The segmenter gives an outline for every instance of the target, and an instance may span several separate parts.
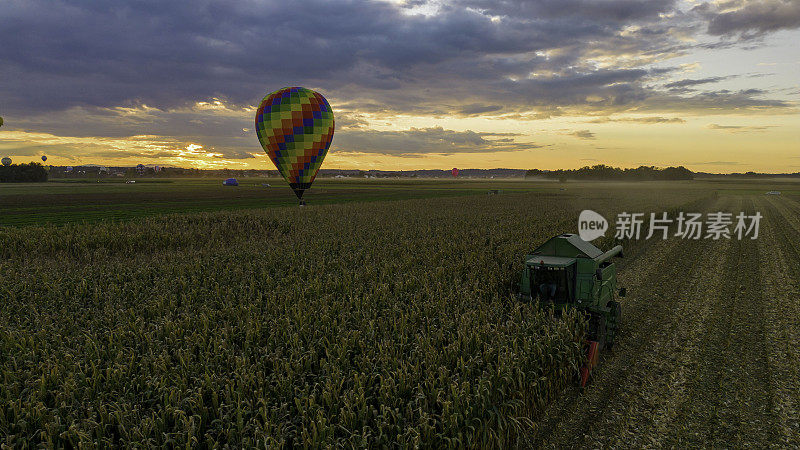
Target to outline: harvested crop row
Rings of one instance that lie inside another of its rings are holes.
[[[650,446],[689,447],[796,445],[797,432],[796,347],[792,334],[797,328],[795,311],[797,303],[790,292],[796,291],[797,230],[796,216],[789,214],[783,201],[769,199],[777,207],[767,208],[767,200],[736,196],[720,196],[720,203],[705,208],[711,211],[759,211],[764,215],[759,240],[673,241],[654,245],[623,270],[621,278],[630,281],[624,334],[613,355],[604,360],[592,385],[582,397],[568,395],[547,413],[552,426],[543,428],[538,443],[554,447]],[[776,254],[780,242],[793,242]]]
[[[786,199],[782,201],[761,199],[756,207],[766,213],[767,222],[763,229],[763,235],[759,240],[761,259],[761,282],[765,297],[765,326],[769,336],[767,350],[772,378],[774,384],[773,399],[774,409],[779,418],[782,446],[800,447],[800,380],[800,351],[796,344],[800,338],[800,258],[800,224],[797,219],[800,214],[800,206],[795,201]]]
[[[598,446],[637,442],[641,445],[651,445],[652,441],[641,442],[636,440],[651,438],[649,434],[642,432],[649,427],[658,427],[658,417],[654,412],[660,410],[669,415],[669,398],[678,393],[682,365],[674,358],[681,353],[682,346],[696,334],[698,314],[693,310],[691,298],[704,293],[708,283],[714,283],[715,279],[705,277],[719,264],[714,258],[704,259],[701,264],[684,265],[673,262],[694,260],[696,254],[708,254],[715,248],[707,241],[684,241],[672,239],[654,242],[625,266],[620,277],[630,292],[623,303],[623,319],[620,341],[611,354],[606,355],[596,373],[594,382],[582,396],[572,391],[547,412],[547,425],[537,437],[539,446],[560,447]],[[718,202],[706,201],[696,207],[709,210],[720,206]]]
[[[766,301],[758,279],[759,246],[757,242],[750,239],[730,241],[731,246],[721,262],[723,284],[706,295],[706,301],[710,303],[711,310],[705,322],[695,371],[687,384],[687,400],[681,406],[665,438],[668,445],[682,447],[710,446],[719,447],[734,442],[745,447],[755,447],[777,442],[777,420],[771,403],[774,386],[769,369],[767,349],[771,343],[765,330],[764,306]],[[744,198],[743,205],[727,210],[753,212],[752,201]]]

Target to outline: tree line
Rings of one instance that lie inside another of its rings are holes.
[[[601,164],[592,166],[586,166],[579,169],[563,169],[547,171],[532,169],[527,171],[525,177],[542,177],[552,179],[564,180],[568,179],[587,180],[651,181],[658,180],[690,180],[694,178],[694,173],[683,166],[662,168],[651,166],[641,166],[637,168],[621,168]]]
[[[48,173],[44,166],[39,163],[34,162],[26,164],[13,164],[6,166],[0,166],[0,182],[45,182],[48,178]]]

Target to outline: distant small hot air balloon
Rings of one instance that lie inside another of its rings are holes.
[[[1,128],[4,122],[3,118],[1,116],[0,119],[0,126]]]
[[[43,155],[41,158],[41,160],[44,161],[42,162],[47,161],[47,156]]]
[[[11,158],[7,157],[3,157],[0,161],[3,164],[1,165],[7,166],[11,165],[12,161]]]
[[[453,168],[451,172],[453,177],[457,177],[459,173],[459,169],[455,168]]]
[[[312,90],[301,87],[286,87],[265,96],[258,107],[255,118],[256,133],[263,148],[301,202],[304,191],[310,188],[325,157],[330,146],[334,132],[334,118],[332,110],[326,99],[320,94]]]
[[[143,164],[139,164],[136,166],[136,170],[140,175],[144,173],[145,171],[145,167]]]

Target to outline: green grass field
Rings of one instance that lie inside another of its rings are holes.
[[[138,179],[134,185],[119,181],[73,180],[42,183],[0,185],[0,225],[19,225],[53,223],[93,222],[103,220],[126,220],[137,217],[176,213],[205,212],[219,210],[253,209],[297,205],[297,199],[282,179],[241,179],[238,187],[223,187],[219,180],[201,179]],[[439,181],[371,180],[333,180],[319,179],[304,197],[309,205],[317,205],[358,201],[364,202],[469,195],[483,193],[488,189],[505,189],[509,191],[559,191],[554,182],[536,185],[517,182],[479,183]]]
[[[278,178],[241,178],[239,187],[224,187],[218,179],[143,179],[133,184],[125,184],[123,180],[57,180],[46,183],[12,184],[0,184],[0,226],[15,226],[50,223],[57,224],[128,220],[139,217],[178,213],[207,212],[219,210],[238,210],[293,206],[297,205],[297,200],[283,180]],[[614,183],[531,181],[517,180],[468,180],[344,179],[318,179],[304,197],[308,206],[352,202],[368,202],[487,194],[488,190],[500,189],[506,194],[517,192],[533,192],[567,197],[584,196],[611,188],[657,190],[660,185],[700,191],[716,191],[720,193],[759,193],[776,189],[788,195],[800,195],[800,184],[780,180],[743,182],[734,180],[661,183],[656,182],[634,183]]]

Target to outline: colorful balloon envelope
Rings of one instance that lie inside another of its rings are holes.
[[[334,133],[334,117],[330,106],[325,98],[317,92],[301,87],[286,87],[264,97],[257,110],[255,118],[256,133],[262,146],[280,173],[295,193],[298,199],[302,199],[304,191],[310,188],[329,149]]]
[[[41,159],[43,162],[47,160],[47,158],[44,154],[41,158]]]
[[[451,172],[453,177],[457,177],[459,173],[459,169],[455,168],[453,168]]]

